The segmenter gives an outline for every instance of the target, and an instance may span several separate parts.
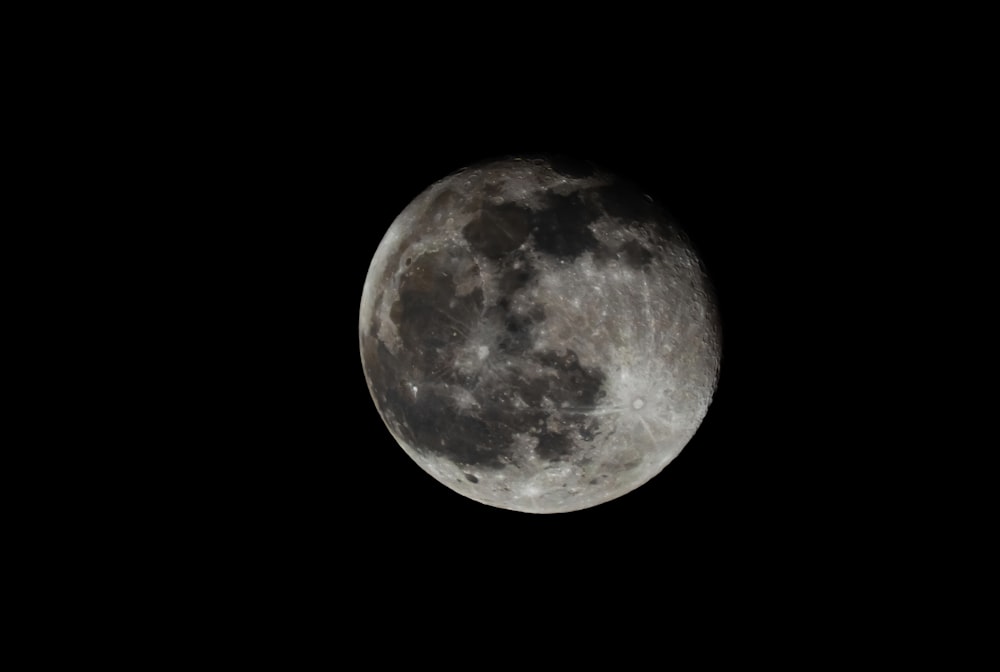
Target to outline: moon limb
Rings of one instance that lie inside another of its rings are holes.
[[[652,479],[683,449],[706,413],[718,375],[718,323],[710,297],[697,317],[686,309],[711,293],[688,245],[659,213],[647,208],[635,219],[610,212],[634,206],[611,201],[619,182],[604,172],[577,177],[560,174],[549,164],[505,161],[460,172],[437,183],[415,199],[394,222],[375,255],[363,290],[359,326],[362,359],[370,392],[393,437],[423,469],[456,492],[491,506],[540,513],[578,510],[614,499]],[[422,315],[429,307],[455,329],[449,338]],[[401,372],[423,393],[406,396],[395,390]],[[450,276],[474,267],[461,292]],[[469,305],[467,297],[477,291],[482,303]],[[466,326],[454,316],[462,315],[474,322]],[[442,420],[453,416],[455,432]]]

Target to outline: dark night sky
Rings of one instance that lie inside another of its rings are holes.
[[[802,348],[809,325],[796,270],[804,261],[794,239],[805,180],[795,173],[793,147],[773,141],[773,126],[762,126],[743,115],[737,124],[724,108],[671,113],[670,106],[638,117],[624,114],[569,117],[556,111],[536,117],[530,109],[502,110],[480,116],[469,110],[453,123],[446,112],[432,121],[396,119],[370,131],[368,143],[345,131],[344,144],[324,160],[334,172],[323,184],[312,228],[303,230],[305,254],[326,292],[312,289],[320,333],[330,340],[315,371],[315,386],[322,394],[311,407],[320,417],[311,419],[315,453],[306,458],[307,482],[318,488],[318,501],[330,501],[329,516],[362,534],[417,536],[425,554],[437,545],[456,549],[475,539],[490,546],[535,539],[540,543],[594,544],[594,536],[611,535],[602,545],[613,546],[637,520],[650,527],[649,538],[619,541],[644,547],[662,535],[684,545],[741,544],[775,527],[811,477],[796,469],[803,447],[815,438],[815,429],[802,427],[798,382],[803,373]],[[456,495],[427,476],[396,446],[376,413],[365,384],[356,345],[357,305],[370,258],[389,224],[408,201],[436,179],[475,160],[520,151],[553,151],[592,160],[637,182],[664,203],[697,243],[715,282],[723,318],[724,354],[719,390],[703,427],[677,460],[651,483],[620,500],[580,513],[541,517],[491,509]]]
[[[935,567],[914,579],[912,559],[884,553],[919,498],[938,506],[934,479],[910,480],[920,496],[897,496],[913,446],[880,421],[894,398],[884,361],[909,341],[881,328],[902,296],[922,296],[935,271],[898,275],[893,264],[908,254],[896,241],[914,237],[890,186],[896,161],[924,171],[922,128],[899,132],[935,94],[924,90],[925,68],[913,69],[920,92],[912,105],[886,105],[913,54],[887,46],[884,68],[861,54],[850,30],[816,40],[832,17],[763,16],[770,30],[757,30],[727,8],[692,34],[690,26],[629,9],[559,9],[559,25],[539,25],[535,10],[490,7],[434,19],[440,33],[410,23],[398,7],[374,6],[377,16],[363,21],[339,5],[322,21],[296,15],[283,27],[269,8],[253,30],[239,26],[252,11],[227,12],[199,51],[187,34],[205,21],[187,13],[151,62],[114,50],[114,61],[136,62],[136,77],[112,80],[122,104],[107,105],[102,92],[64,102],[60,114],[88,107],[121,132],[122,155],[107,155],[101,130],[80,126],[95,148],[76,159],[101,181],[99,209],[84,204],[67,223],[90,237],[123,191],[124,235],[106,233],[108,253],[151,266],[167,308],[142,325],[124,305],[125,328],[106,337],[131,343],[152,332],[163,341],[136,357],[133,375],[145,377],[145,359],[157,360],[151,384],[168,395],[148,402],[142,389],[122,391],[138,399],[136,442],[109,463],[108,507],[119,555],[85,544],[67,549],[66,558],[94,555],[114,573],[138,567],[129,599],[160,610],[150,587],[163,591],[170,620],[206,640],[228,626],[251,655],[281,625],[293,634],[292,652],[302,637],[323,643],[323,657],[400,651],[408,660],[450,652],[473,629],[476,661],[535,645],[623,654],[649,644],[672,656],[672,613],[681,595],[697,609],[679,608],[726,653],[737,650],[717,623],[729,616],[771,652],[802,650],[825,655],[857,637],[855,620],[871,612],[875,638],[893,621],[875,608],[893,579],[915,601]],[[372,254],[396,215],[430,183],[471,162],[516,153],[557,153],[595,162],[637,183],[667,208],[698,246],[716,287],[723,326],[721,377],[714,401],[697,435],[661,474],[631,494],[583,512],[540,516],[493,509],[462,497],[429,477],[394,443],[369,396],[358,349],[359,300]],[[966,326],[944,302],[920,316],[932,334]],[[900,424],[917,427],[953,389],[931,390]],[[933,265],[948,241],[945,233],[917,238],[920,264]],[[907,368],[947,367],[953,354],[940,348],[906,358]],[[787,648],[797,630],[835,633],[828,646]],[[82,432],[69,448],[89,460],[104,434]],[[93,159],[111,160],[131,181],[106,180]],[[434,633],[409,648],[396,635],[422,626]],[[518,25],[495,36],[483,28],[502,14]],[[919,31],[920,50],[936,56],[934,32]],[[944,547],[928,544],[912,556],[938,557]],[[137,281],[137,304],[157,305]],[[654,637],[630,628],[637,618],[655,629]],[[628,629],[623,639],[607,635],[619,621]],[[581,620],[568,639],[556,626]],[[586,15],[596,25],[576,28],[571,19]],[[119,408],[103,408],[99,420],[118,418]],[[901,33],[895,14],[883,35]],[[849,615],[829,628],[830,613]],[[868,11],[849,20],[868,26]]]
[[[923,206],[923,194],[900,196],[890,188],[897,161],[920,173],[928,162],[912,115],[937,95],[924,87],[926,69],[877,35],[878,50],[890,55],[882,67],[862,53],[852,32],[833,29],[827,42],[816,38],[833,17],[761,16],[769,30],[757,30],[731,9],[714,12],[701,31],[636,10],[560,8],[556,25],[542,25],[534,8],[491,7],[431,17],[431,7],[413,6],[440,34],[381,4],[369,20],[338,4],[327,18],[227,10],[216,25],[188,12],[148,59],[112,46],[109,72],[85,69],[80,91],[56,102],[60,125],[88,109],[123,146],[112,152],[101,127],[83,123],[69,131],[91,142],[68,163],[39,154],[69,175],[82,168],[99,183],[81,203],[55,189],[52,197],[73,208],[65,226],[140,269],[94,268],[136,295],[120,305],[121,328],[108,329],[99,314],[66,327],[66,340],[88,331],[124,350],[125,378],[94,376],[136,404],[122,411],[89,380],[77,381],[101,406],[91,427],[52,415],[75,433],[67,448],[102,471],[103,481],[73,474],[84,499],[106,501],[107,513],[76,512],[73,498],[58,506],[81,518],[81,540],[51,558],[62,577],[79,558],[91,558],[125,587],[129,601],[117,610],[142,629],[155,629],[132,604],[170,619],[163,636],[202,644],[228,628],[239,636],[223,650],[254,654],[282,627],[292,634],[281,660],[307,640],[321,643],[323,657],[390,652],[437,659],[467,638],[477,661],[540,647],[623,654],[656,645],[658,660],[673,652],[671,617],[681,594],[696,606],[675,613],[713,637],[716,651],[740,651],[718,624],[728,616],[771,653],[802,650],[825,656],[857,638],[856,620],[872,613],[871,637],[880,637],[894,621],[876,608],[887,585],[918,601],[938,567],[914,575],[913,557],[938,557],[947,546],[930,543],[896,558],[889,554],[898,530],[918,501],[934,515],[942,497],[933,478],[908,480],[920,495],[897,495],[915,446],[887,422],[895,372],[882,364],[911,339],[884,329],[901,297],[923,297],[950,233],[917,236],[899,213],[900,200]],[[697,435],[661,474],[631,494],[585,511],[541,516],[490,508],[458,495],[425,474],[392,440],[368,393],[358,349],[358,310],[368,265],[385,231],[403,208],[432,182],[474,161],[517,153],[555,153],[592,161],[635,182],[665,206],[698,246],[717,290],[724,332],[719,390]],[[921,329],[933,334],[968,327],[944,301],[921,309]],[[923,431],[923,419],[958,388],[929,389],[899,424]],[[907,369],[948,368],[954,353],[938,345],[903,362]],[[889,105],[907,68],[921,85],[912,105]],[[80,608],[108,607],[101,575],[70,576],[97,592]],[[105,431],[125,415],[122,453],[104,453]],[[795,631],[831,631],[837,639],[809,649]],[[895,261],[908,256],[929,267],[911,275],[895,271]],[[396,636],[424,626],[434,633],[413,647]],[[918,31],[919,48],[937,59],[933,32]],[[503,15],[517,24],[494,35],[485,30]],[[125,220],[121,232],[104,226],[106,209]],[[147,27],[133,21],[134,40],[145,41]],[[652,637],[631,628],[636,619],[655,629]],[[903,32],[895,13],[883,36]],[[107,75],[113,96],[91,85]],[[100,372],[103,352],[84,354]],[[556,626],[580,621],[568,639]],[[869,26],[868,11],[848,20]],[[916,239],[913,255],[897,241]],[[200,47],[190,33],[207,32]]]
[[[838,138],[808,113],[809,101],[753,86],[673,93],[668,80],[647,96],[595,98],[578,88],[523,100],[384,86],[370,96],[296,92],[293,105],[258,120],[268,128],[253,145],[243,142],[244,133],[220,142],[220,156],[239,166],[229,198],[248,204],[224,249],[240,275],[219,305],[251,317],[236,365],[241,409],[232,413],[243,434],[208,471],[224,473],[242,507],[233,535],[256,536],[316,564],[335,556],[368,578],[368,557],[397,558],[407,573],[378,580],[406,583],[413,574],[450,581],[457,589],[484,577],[557,574],[563,565],[607,561],[606,570],[626,575],[638,571],[754,571],[761,555],[803,552],[829,521],[830,505],[819,496],[833,481],[827,456],[839,431],[826,410],[823,381],[835,379],[831,331],[838,329],[837,311],[828,308],[829,280],[818,269],[829,256],[827,232],[837,230],[825,157],[837,151]],[[697,436],[661,475],[629,495],[587,511],[538,517],[495,509],[462,498],[429,477],[397,447],[376,412],[365,383],[357,345],[358,306],[368,264],[386,228],[405,205],[433,181],[475,160],[519,152],[553,152],[593,161],[638,183],[667,207],[699,247],[716,286],[723,322],[723,359],[717,396]]]

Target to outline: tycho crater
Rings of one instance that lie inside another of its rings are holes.
[[[373,257],[362,294],[359,325],[361,357],[371,395],[386,426],[402,448],[429,474],[456,492],[487,505],[531,513],[569,512],[610,501],[648,482],[679,454],[706,415],[719,376],[720,334],[716,304],[705,270],[684,233],[656,202],[629,183],[590,164],[551,159],[511,158],[465,168],[435,183],[412,201],[390,226]]]

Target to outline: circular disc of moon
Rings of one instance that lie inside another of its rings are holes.
[[[717,384],[720,357],[720,329],[714,296],[702,264],[684,233],[654,201],[631,184],[592,165],[551,158],[531,160],[511,158],[465,168],[433,184],[413,200],[392,223],[373,256],[362,294],[359,323],[361,359],[372,398],[389,431],[408,455],[430,475],[459,494],[491,506],[531,513],[567,512],[595,506],[634,490],[661,472],[685,447],[705,416]]]

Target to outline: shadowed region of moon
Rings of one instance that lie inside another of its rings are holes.
[[[550,513],[578,510],[615,499],[655,477],[689,442],[708,410],[719,374],[720,334],[714,298],[702,264],[681,230],[649,196],[591,163],[552,158],[527,160],[512,158],[469,167],[440,180],[414,199],[392,223],[373,257],[362,294],[359,326],[361,357],[371,395],[386,426],[403,449],[430,475],[460,494],[488,505],[525,512]]]

